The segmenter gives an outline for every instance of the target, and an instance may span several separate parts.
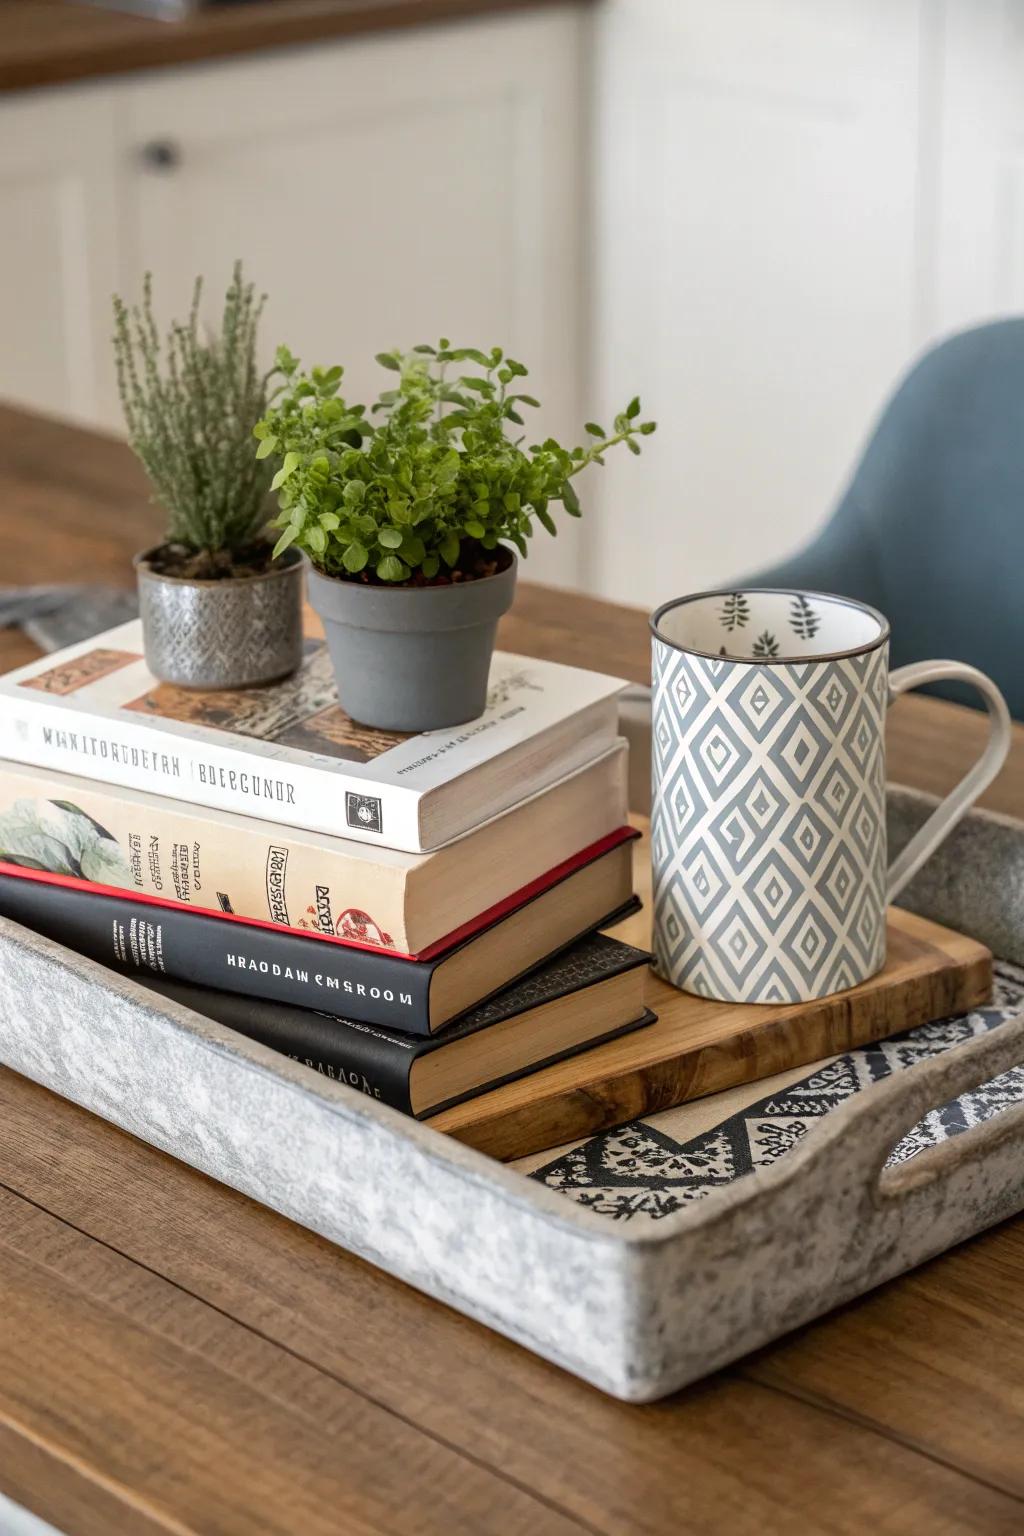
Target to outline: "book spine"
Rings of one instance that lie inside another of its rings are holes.
[[[410,952],[405,915],[405,869],[399,861],[377,862],[342,839],[320,840],[246,817],[223,816],[159,796],[142,796],[103,784],[54,776],[51,772],[0,761],[0,859],[61,874],[68,873],[141,895],[363,942],[405,955]]]
[[[269,927],[256,927],[187,909],[164,906],[37,878],[30,872],[19,874],[0,872],[0,914],[103,964],[130,972],[151,972],[241,994],[342,1015],[418,1035],[429,1035],[429,991],[432,966]]]
[[[85,709],[57,705],[27,690],[0,693],[0,732],[4,755],[14,760],[169,797],[357,841],[413,852],[422,851],[417,791],[345,773],[328,757],[313,766],[291,762],[271,752],[248,751],[203,739],[144,719],[105,718]],[[373,815],[364,821],[358,810],[370,801]]]
[[[214,990],[208,987],[146,977],[147,987],[284,1055],[321,1074],[408,1114],[413,1114],[409,1077],[418,1050],[410,1043],[399,1043],[368,1026],[283,1004],[277,1004]]]

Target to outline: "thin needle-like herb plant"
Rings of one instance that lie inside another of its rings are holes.
[[[266,296],[257,297],[237,261],[225,297],[220,332],[207,336],[201,332],[199,314],[203,280],[197,277],[187,320],[172,322],[163,338],[154,317],[151,274],[146,274],[141,305],[130,308],[118,297],[114,297],[115,332],[113,338],[119,392],[130,442],[153,486],[154,498],[167,515],[166,541],[155,562],[165,574],[201,580],[242,575],[265,568],[271,548],[262,535],[268,520],[269,467],[253,458],[251,432],[267,408],[267,375],[260,370],[257,358],[258,327]]]

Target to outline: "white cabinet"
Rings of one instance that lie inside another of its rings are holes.
[[[108,92],[83,88],[8,97],[0,102],[0,397],[92,424],[107,419],[111,409],[108,364],[110,297],[118,281],[115,108]]]
[[[585,7],[568,7],[413,29],[220,64],[127,77],[82,92],[45,91],[0,109],[0,225],[3,229],[0,394],[121,430],[109,351],[110,292],[138,295],[145,270],[152,271],[160,314],[186,313],[195,273],[207,276],[206,315],[214,314],[237,256],[269,299],[263,325],[268,359],[282,340],[307,362],[345,363],[347,393],[356,400],[387,385],[374,353],[447,335],[460,344],[501,345],[531,366],[530,388],[543,400],[542,430],[560,435],[578,430],[583,247]],[[577,524],[569,523],[557,541],[538,535],[529,565],[533,578],[575,585]]]
[[[159,292],[182,291],[183,275],[203,271],[222,284],[236,255],[244,255],[251,274],[270,294],[265,329],[311,362],[346,362],[346,384],[357,395],[382,383],[372,355],[394,345],[436,340],[439,332],[481,346],[499,342],[537,365],[537,388],[560,417],[569,414],[575,389],[575,294],[580,190],[578,12],[572,10],[362,39],[325,49],[138,80],[124,94],[124,130],[133,155],[133,194],[126,204],[122,244],[126,282],[151,269]],[[145,146],[168,147],[173,166],[146,170]]]

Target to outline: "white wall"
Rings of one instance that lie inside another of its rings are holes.
[[[590,408],[607,414],[638,385],[661,425],[642,460],[610,463],[598,491],[580,579],[591,591],[644,604],[729,579],[797,548],[825,518],[852,467],[876,412],[898,376],[929,339],[975,319],[1021,307],[1024,296],[1024,0],[605,0],[596,20],[595,307]]]

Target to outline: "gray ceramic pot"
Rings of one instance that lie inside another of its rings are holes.
[[[513,555],[509,567],[493,576],[457,585],[417,588],[370,585],[326,576],[312,568],[309,572],[309,599],[323,621],[341,704],[357,722],[383,729],[412,732],[447,727],[475,718],[483,712],[497,623],[513,602],[518,563]]]
[[[174,578],[157,573],[149,563],[153,550],[135,557],[146,662],[151,672],[164,681],[199,690],[256,686],[285,677],[298,667],[302,654],[302,557],[290,550],[264,574],[234,579],[199,581]]]

